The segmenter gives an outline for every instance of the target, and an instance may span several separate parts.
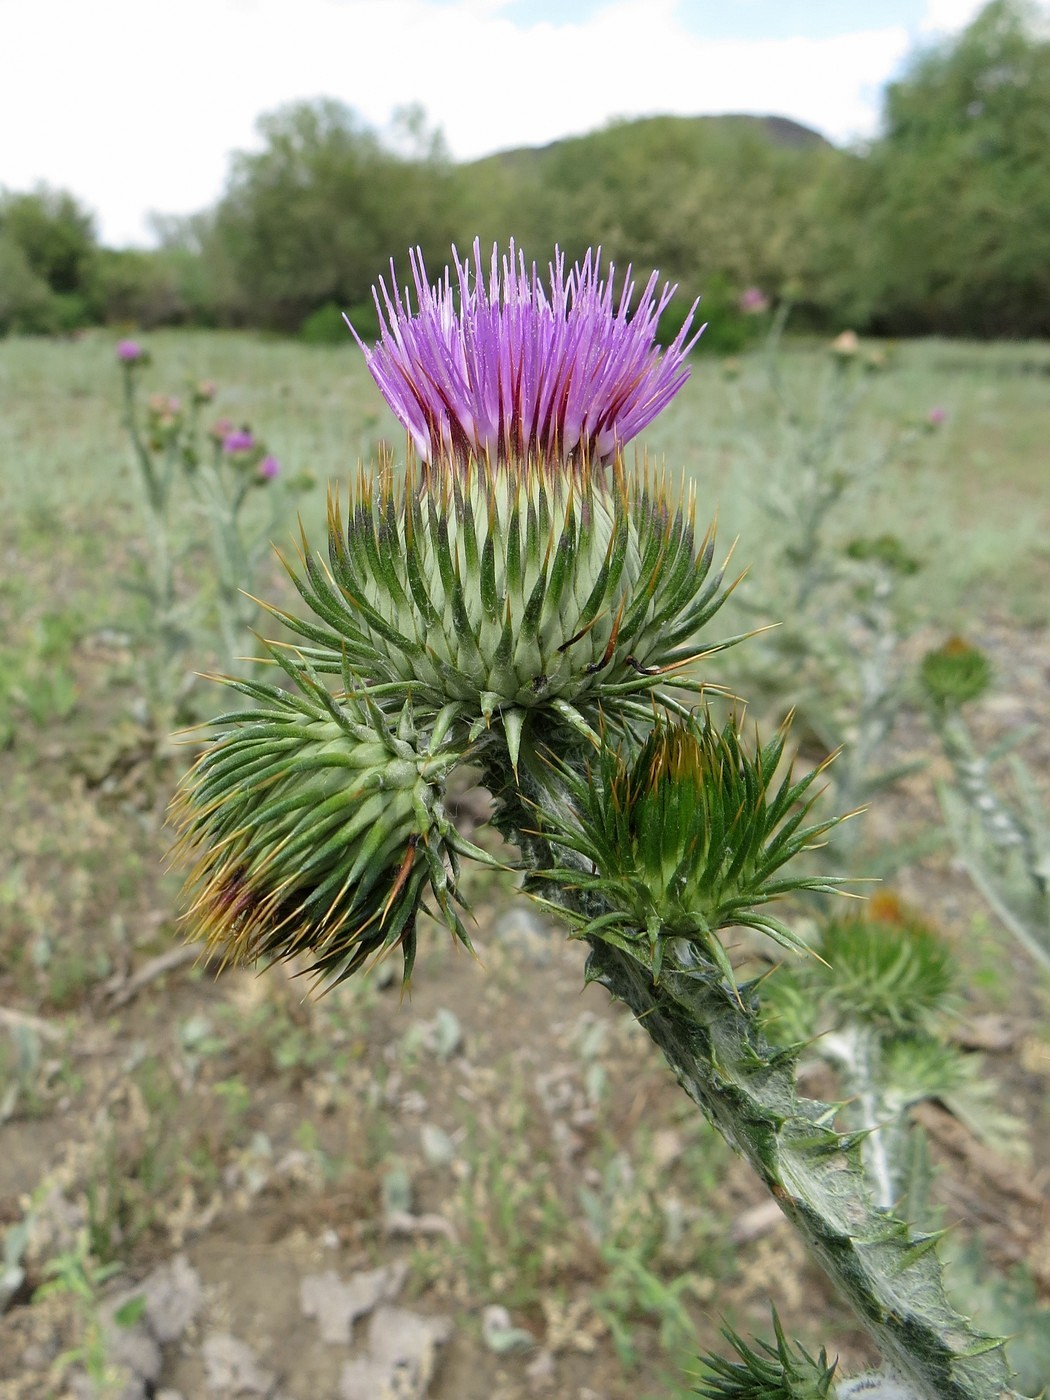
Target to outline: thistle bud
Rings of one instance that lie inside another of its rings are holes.
[[[761,315],[769,310],[769,300],[765,293],[758,286],[751,286],[744,290],[738,299],[738,309],[743,315],[756,316]]]
[[[241,458],[255,450],[256,443],[251,431],[246,428],[232,430],[224,438],[222,444],[224,453],[231,458]]]
[[[130,367],[148,362],[148,354],[139,342],[129,339],[123,339],[116,345],[116,355],[119,362],[125,366]]]
[[[182,407],[179,397],[160,393],[150,395],[147,405],[147,428],[150,444],[156,450],[161,450],[177,438],[182,425]]]
[[[295,676],[304,692],[297,695],[249,682],[235,683],[260,705],[213,720],[215,736],[174,799],[174,820],[180,831],[178,854],[197,858],[188,882],[194,898],[187,916],[192,932],[229,961],[253,962],[262,957],[310,956],[317,979],[333,984],[348,977],[372,956],[400,946],[407,983],[416,954],[415,920],[428,887],[455,934],[469,947],[469,938],[453,905],[457,849],[467,849],[445,818],[441,799],[444,777],[462,754],[440,746],[440,735],[417,733],[408,703],[394,720],[371,700],[334,699],[302,672]]]
[[[334,497],[330,501],[327,571],[302,541],[303,575],[289,568],[298,590],[320,621],[308,622],[273,608],[275,615],[312,644],[305,651],[319,672],[339,673],[344,663],[378,683],[402,687],[435,709],[452,702],[478,730],[501,719],[515,765],[522,727],[540,711],[594,735],[600,706],[608,719],[648,718],[652,709],[635,698],[665,682],[700,687],[679,674],[698,655],[697,632],[726,598],[721,571],[711,572],[714,546],[710,534],[695,548],[691,508],[668,498],[660,481],[626,474],[619,458],[613,472],[529,460],[514,467],[472,459],[464,466],[449,461],[397,480],[387,467],[377,492],[363,474],[344,518]]]
[[[950,949],[936,930],[920,919],[906,914],[895,919],[855,918],[834,920],[825,927],[818,946],[823,962],[812,971],[813,980],[842,1013],[873,1024],[884,1023],[901,1029],[920,1026],[932,1013],[942,1007],[952,985]]]
[[[546,872],[547,878],[593,892],[606,908],[583,931],[648,950],[654,980],[658,978],[669,940],[683,939],[732,982],[732,971],[717,931],[732,926],[748,926],[767,934],[781,945],[801,952],[806,946],[763,907],[793,889],[828,890],[840,883],[837,879],[781,876],[781,868],[801,851],[815,846],[840,817],[805,825],[815,797],[807,793],[820,769],[793,783],[790,773],[774,786],[784,747],[784,729],[753,755],[746,752],[733,719],[720,731],[708,720],[659,723],[630,763],[608,749],[599,758],[599,769],[583,777],[562,773],[576,810],[573,818],[550,816],[544,820],[553,843],[577,854],[594,873],[568,866]]]
[[[991,684],[991,667],[985,654],[958,636],[951,638],[941,647],[925,654],[920,669],[920,679],[928,698],[937,706],[944,708],[955,707],[979,697]]]

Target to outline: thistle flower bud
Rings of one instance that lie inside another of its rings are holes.
[[[179,397],[156,392],[150,396],[147,403],[147,418],[146,425],[150,446],[156,451],[162,450],[178,437],[182,424],[182,407]]]
[[[818,948],[824,963],[813,971],[813,980],[843,1013],[871,1023],[886,1023],[899,1028],[918,1026],[943,1004],[952,984],[949,947],[935,929],[916,917],[907,916],[895,919],[852,918],[832,920],[822,932]]]
[[[909,553],[899,538],[891,533],[884,533],[875,537],[857,537],[848,542],[845,551],[847,557],[858,561],[875,563],[890,571],[903,576],[910,576],[919,571],[922,566],[920,561]]]
[[[838,362],[843,363],[851,361],[857,356],[859,349],[859,340],[855,331],[848,329],[842,332],[830,342],[829,351]]]
[[[583,926],[583,936],[600,936],[625,947],[647,950],[656,981],[670,940],[683,939],[732,983],[732,969],[716,932],[731,926],[748,926],[767,934],[784,947],[804,952],[806,945],[763,907],[793,889],[829,890],[841,883],[837,879],[781,876],[781,868],[801,851],[815,846],[840,817],[804,826],[816,796],[807,794],[820,769],[793,783],[790,773],[774,788],[774,777],[783,757],[785,730],[753,755],[745,751],[733,719],[719,732],[708,719],[658,723],[636,756],[628,762],[615,750],[603,749],[596,769],[583,777],[562,771],[575,815],[559,815],[555,805],[539,815],[551,842],[582,858],[585,869],[567,866],[545,872],[546,879],[592,893],[605,909]]]
[[[991,666],[984,653],[956,635],[939,648],[928,652],[923,658],[920,669],[920,680],[929,699],[937,706],[946,708],[958,706],[979,697],[991,684]]]
[[[311,643],[302,652],[320,673],[339,674],[344,664],[376,683],[399,686],[435,709],[453,702],[478,731],[500,718],[515,765],[523,724],[541,711],[594,735],[600,705],[613,723],[629,715],[645,720],[652,710],[636,698],[666,682],[700,688],[679,674],[697,655],[696,634],[726,598],[722,570],[712,574],[713,540],[709,533],[695,550],[691,501],[669,500],[663,482],[648,475],[627,476],[619,459],[613,472],[529,460],[513,469],[473,459],[418,473],[410,466],[401,482],[386,468],[377,492],[362,474],[345,518],[330,497],[328,569],[301,543],[302,574],[288,570],[318,623],[271,608],[288,627]]]
[[[235,457],[244,455],[252,452],[256,445],[255,440],[250,430],[244,428],[228,432],[222,442],[223,450],[228,456]]]
[[[117,359],[126,366],[132,366],[146,361],[148,357],[146,352],[139,342],[129,339],[124,339],[118,342],[116,349]]]
[[[212,722],[215,737],[185,780],[173,804],[173,818],[180,831],[177,855],[197,858],[188,883],[195,896],[187,917],[193,933],[234,962],[308,955],[318,979],[333,984],[348,977],[372,956],[400,946],[406,983],[415,960],[417,912],[428,888],[454,933],[469,948],[469,939],[454,905],[457,852],[475,853],[446,820],[441,800],[445,775],[462,757],[461,750],[443,745],[443,721],[434,721],[429,732],[417,732],[409,703],[393,718],[369,698],[333,697],[294,663],[282,662],[300,685],[299,695],[251,682],[230,682],[258,702],[258,708],[233,712]]]
[[[769,309],[769,300],[765,293],[758,286],[751,286],[744,290],[738,299],[738,310],[745,315],[755,316],[763,314]]]

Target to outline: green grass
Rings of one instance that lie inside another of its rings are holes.
[[[1050,573],[1050,495],[1046,490],[1046,443],[1050,438],[1050,346],[980,345],[925,341],[890,347],[885,370],[867,374],[860,365],[841,375],[822,347],[788,345],[779,358],[776,386],[762,352],[741,361],[738,375],[727,378],[725,362],[704,360],[702,349],[693,357],[693,379],[646,435],[652,455],[688,472],[697,484],[699,519],[718,518],[723,539],[741,538],[736,561],[762,583],[764,547],[775,544],[776,518],[761,508],[771,480],[791,480],[802,458],[818,444],[845,377],[856,404],[831,446],[836,465],[860,477],[836,512],[832,525],[843,543],[855,534],[895,534],[924,564],[921,576],[904,591],[925,613],[957,618],[994,604],[1024,620],[1041,621]],[[934,406],[946,410],[945,423],[930,431],[926,417]]]
[[[1023,616],[1035,610],[1034,590],[1050,576],[1050,500],[1045,489],[1045,444],[1050,437],[1050,347],[923,341],[891,347],[887,369],[865,376],[855,414],[837,446],[846,467],[886,453],[889,460],[876,479],[863,483],[842,513],[842,528],[895,533],[928,563],[920,595],[950,609],[1000,598]],[[121,427],[121,391],[111,336],[99,331],[73,343],[15,339],[0,343],[0,517],[6,547],[26,557],[64,547],[75,530],[80,558],[90,557],[92,571],[106,571],[106,533],[134,538],[136,482]],[[163,332],[148,339],[153,362],[143,373],[143,391],[180,393],[191,379],[212,378],[220,387],[213,414],[253,423],[289,471],[310,470],[319,482],[303,513],[316,534],[326,481],[345,479],[385,439],[400,451],[404,436],[378,395],[355,347],[313,347],[233,333]],[[747,356],[731,378],[724,361],[704,354],[701,341],[689,385],[643,437],[652,457],[696,480],[701,521],[717,515],[724,540],[741,535],[740,558],[760,576],[764,541],[771,527],[755,505],[771,475],[790,467],[818,430],[837,375],[823,346],[789,345],[780,358],[780,392],[773,390],[761,351]],[[935,405],[946,409],[946,422],[935,432],[922,431],[928,413]]]

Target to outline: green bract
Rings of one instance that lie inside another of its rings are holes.
[[[936,931],[917,920],[884,921],[853,918],[833,921],[823,930],[818,949],[826,965],[813,973],[814,991],[818,989],[844,1014],[871,1023],[886,1022],[900,1029],[922,1024],[934,1011],[942,1007],[951,988],[952,967],[949,947]]]
[[[759,1339],[749,1346],[730,1326],[723,1327],[723,1335],[735,1349],[740,1359],[733,1362],[710,1353],[702,1358],[706,1373],[696,1394],[706,1400],[826,1400],[831,1395],[837,1364],[829,1361],[823,1348],[816,1359],[796,1343],[794,1348],[789,1344],[774,1309],[775,1346]]]
[[[541,815],[552,843],[581,858],[588,868],[566,865],[544,873],[547,879],[592,896],[597,913],[582,920],[584,936],[599,936],[623,946],[647,944],[656,981],[670,940],[685,939],[732,982],[732,969],[716,931],[731,926],[748,926],[770,935],[783,946],[803,951],[805,944],[762,906],[793,889],[828,890],[840,883],[837,879],[780,876],[781,867],[804,849],[813,847],[838,818],[805,825],[815,795],[808,792],[820,769],[793,783],[790,773],[774,787],[786,737],[783,730],[752,756],[745,750],[733,719],[720,731],[707,719],[689,718],[682,721],[658,721],[636,757],[606,747],[584,775],[561,770],[573,810],[570,816],[546,809]]]
[[[923,658],[920,669],[920,679],[927,696],[935,705],[949,707],[961,705],[984,694],[991,682],[991,666],[985,654],[959,637],[952,637],[938,649],[929,651]]]
[[[664,483],[648,471],[629,475],[619,458],[609,469],[530,460],[511,466],[473,459],[409,469],[401,480],[386,466],[377,488],[362,475],[344,518],[335,499],[330,502],[327,568],[302,540],[300,572],[289,570],[317,622],[272,610],[307,643],[300,652],[318,672],[337,674],[347,665],[376,684],[398,687],[433,709],[452,702],[477,732],[500,716],[515,765],[523,724],[539,710],[558,716],[595,738],[600,706],[610,722],[651,717],[651,706],[638,698],[667,681],[696,690],[700,683],[681,673],[699,654],[696,636],[727,596],[721,569],[712,574],[713,542],[710,532],[695,548],[692,501],[669,500]],[[704,655],[731,643],[705,647]]]
[[[781,968],[763,988],[763,1015],[779,1038],[798,1042],[851,1021],[885,1034],[917,1033],[945,1008],[951,991],[952,973],[950,948],[936,930],[906,913],[891,900],[874,900],[864,916],[830,920],[812,946],[819,958],[797,968]],[[878,917],[880,904],[887,908],[886,917]]]
[[[458,835],[445,818],[441,799],[445,775],[462,758],[462,749],[444,745],[450,715],[438,715],[425,730],[418,729],[408,701],[397,715],[386,714],[367,694],[333,697],[303,670],[287,662],[301,690],[297,695],[251,682],[230,682],[257,701],[259,708],[231,712],[211,722],[215,737],[186,779],[174,803],[182,853],[199,856],[190,880],[197,893],[188,916],[197,933],[233,961],[308,954],[318,978],[335,983],[350,975],[371,956],[400,945],[407,982],[415,957],[415,919],[428,888],[456,936],[471,946],[454,903],[458,852],[487,858]]]

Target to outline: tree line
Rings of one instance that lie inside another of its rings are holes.
[[[542,265],[558,243],[571,259],[599,242],[618,267],[654,268],[703,298],[703,313],[727,350],[748,334],[738,300],[749,287],[794,305],[793,324],[876,333],[1027,337],[1050,336],[1050,42],[1030,0],[992,0],[959,37],[918,53],[886,94],[881,135],[862,149],[837,150],[814,133],[780,118],[657,118],[618,122],[587,136],[456,165],[418,108],[401,112],[394,135],[381,136],[333,98],[292,105],[260,118],[261,150],[233,157],[224,194],[214,208],[188,218],[157,218],[157,250],[113,250],[98,246],[91,217],[68,192],[0,193],[0,332],[54,333],[97,322],[250,326],[322,340],[345,336],[340,313],[346,309],[364,335],[377,331],[370,288],[394,255],[404,276],[408,244],[419,245],[433,272],[445,265],[450,244],[515,240]]]

